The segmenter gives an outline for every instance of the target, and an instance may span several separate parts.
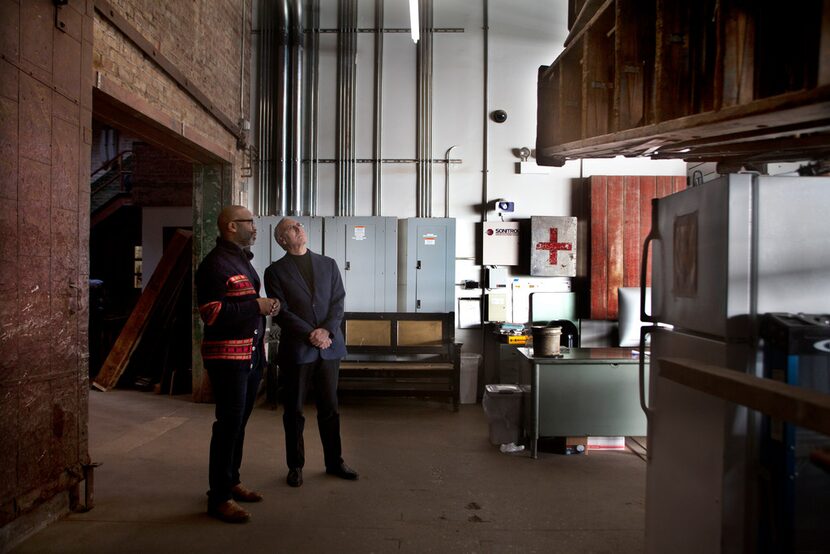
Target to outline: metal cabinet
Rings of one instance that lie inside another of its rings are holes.
[[[455,274],[455,220],[451,218],[411,218],[398,221],[398,310],[408,312],[454,312],[455,294],[454,286]]]
[[[325,217],[324,222],[324,242],[325,254],[337,261],[346,291],[345,310],[352,312],[397,312],[396,284],[397,280],[397,219],[393,217]]]

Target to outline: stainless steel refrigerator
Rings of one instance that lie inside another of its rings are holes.
[[[648,552],[743,552],[757,550],[757,480],[760,415],[660,377],[660,357],[683,357],[760,376],[762,372],[757,335],[758,317],[767,312],[830,313],[830,178],[795,177],[769,177],[737,173],[655,201],[652,231],[646,243],[652,246],[652,321],[672,325],[672,329],[655,329],[652,334],[648,400],[648,458],[646,504],[646,544]]]

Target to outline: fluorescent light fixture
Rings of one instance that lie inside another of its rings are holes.
[[[418,4],[418,0],[409,0],[410,21],[411,31],[411,37],[414,43],[417,43],[420,37],[420,30]]]

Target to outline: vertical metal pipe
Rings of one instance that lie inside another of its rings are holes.
[[[278,51],[277,60],[277,120],[275,128],[277,132],[276,171],[275,179],[277,180],[276,187],[277,195],[276,202],[277,214],[282,215],[288,214],[288,194],[290,179],[290,149],[288,133],[289,111],[288,107],[290,95],[289,83],[290,65],[290,39],[289,0],[279,0],[277,18],[278,25],[277,32]]]
[[[444,207],[445,207],[444,214],[444,218],[450,218],[450,208],[449,210],[450,202],[450,153],[457,145],[453,145],[446,151],[444,160],[445,164],[445,174]]]
[[[303,211],[302,184],[302,155],[303,151],[302,134],[302,78],[303,74],[302,67],[304,53],[302,17],[302,0],[290,0],[290,33],[291,65],[290,81],[291,93],[291,112],[289,137],[291,146],[291,178],[290,182],[291,198],[291,215],[301,215]]]
[[[337,72],[336,80],[337,96],[335,140],[335,216],[343,216],[343,189],[344,183],[342,171],[343,157],[343,125],[344,103],[344,68],[343,64],[344,52],[344,27],[346,4],[346,0],[338,0]]]
[[[306,215],[316,216],[317,206],[317,181],[318,177],[317,158],[317,121],[318,99],[319,47],[319,0],[309,0],[306,11],[309,30],[306,36],[307,45],[305,50],[307,67],[306,74],[306,91],[304,96],[306,103],[305,135],[306,139],[305,150],[307,154],[308,164],[304,174],[305,178],[304,201],[306,208]]]
[[[357,15],[356,0],[338,0],[338,46],[337,125],[336,138],[337,142],[336,179],[336,199],[337,215],[354,215],[355,150],[354,146],[355,76],[356,44],[357,44],[356,27]]]
[[[426,119],[425,123],[426,131],[425,155],[426,159],[425,176],[426,197],[425,216],[432,217],[433,169],[433,145],[432,141],[433,131],[433,119],[432,115],[433,99],[433,45],[434,41],[433,24],[433,0],[425,0],[425,6],[427,14],[426,33],[425,32],[427,58],[425,67],[426,81],[425,101],[426,107]]]
[[[483,8],[483,110],[482,119],[483,127],[482,156],[482,187],[481,218],[482,222],[487,222],[487,205],[489,201],[488,194],[488,182],[489,132],[489,120],[488,118],[489,106],[489,7],[488,0],[482,0]]]
[[[257,196],[258,202],[257,209],[259,214],[265,215],[273,213],[273,145],[272,141],[273,133],[273,68],[272,64],[273,56],[273,9],[272,2],[268,0],[260,0],[257,5],[256,22],[258,30],[258,43],[256,51],[257,58],[256,121],[257,142],[256,146],[258,154],[257,173]]]
[[[349,200],[348,212],[351,217],[355,214],[356,166],[356,128],[355,124],[356,116],[356,97],[357,31],[357,0],[351,0],[351,12],[350,45],[351,49],[349,61],[350,71],[350,83],[349,106],[348,114],[349,118],[349,174],[348,179],[349,187],[349,191],[348,202]]]
[[[384,0],[375,0],[374,81],[374,115],[373,152],[374,156],[373,165],[373,201],[372,214],[379,217],[382,212],[382,96],[383,53],[384,37],[383,29],[384,21]]]
[[[416,209],[418,217],[431,217],[432,193],[432,65],[433,58],[432,43],[433,32],[432,0],[419,0],[419,9],[420,39],[417,45],[416,54],[417,89],[416,116],[417,123],[416,136],[417,149],[416,154],[417,175],[416,180]]]
[[[247,11],[246,6],[246,0],[242,0],[242,9],[240,35],[240,95],[239,93],[240,124],[244,118],[245,120],[244,103],[244,95],[245,87],[244,72],[245,50],[245,36],[247,32],[246,23],[246,15]]]
[[[262,127],[261,123],[263,102],[261,93],[263,77],[262,62],[264,55],[263,49],[264,31],[261,23],[263,4],[259,1],[252,5],[252,54],[256,63],[256,69],[253,83],[255,87],[252,92],[252,127],[255,137],[254,144],[257,154],[257,162],[254,168],[255,194],[255,200],[256,213],[261,215],[265,213],[262,201],[262,178],[263,170],[261,161],[262,155]]]
[[[265,151],[264,149],[265,162],[264,166],[266,173],[265,179],[262,184],[265,192],[265,214],[276,214],[276,189],[274,181],[275,167],[274,128],[274,86],[275,56],[274,7],[272,1],[264,0],[265,10],[264,28],[267,34],[267,41],[263,49],[265,56],[263,69],[266,76],[264,88],[261,92],[261,100],[264,104],[265,116],[263,123],[263,128]]]
[[[423,44],[422,25],[423,19],[420,15],[422,12],[422,2],[419,0],[419,22],[421,37],[416,45],[416,217],[423,217],[423,211],[423,139],[422,135],[423,131],[423,108],[422,104],[423,100],[423,73],[422,69],[423,61]]]

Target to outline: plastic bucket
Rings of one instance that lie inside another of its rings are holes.
[[[534,356],[541,357],[549,357],[559,355],[560,351],[561,327],[534,326],[532,329]]]

